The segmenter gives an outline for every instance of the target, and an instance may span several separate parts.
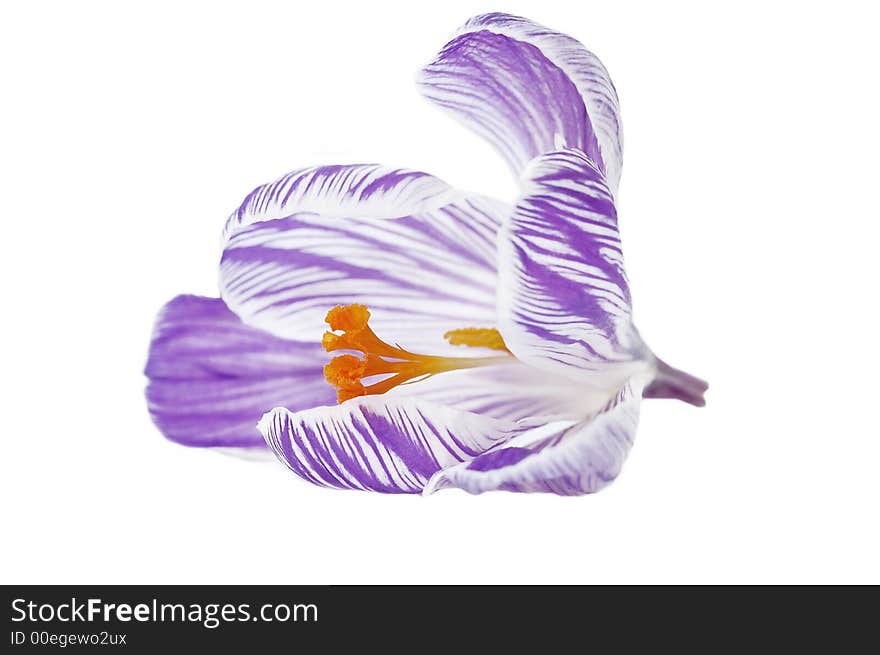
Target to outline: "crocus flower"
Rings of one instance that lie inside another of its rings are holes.
[[[494,145],[519,178],[521,195],[513,205],[456,190],[429,174],[371,165],[327,166],[296,171],[253,191],[227,221],[220,270],[221,299],[180,296],[167,305],[158,318],[147,368],[149,407],[154,420],[168,438],[188,445],[257,448],[265,445],[297,475],[320,486],[416,494],[454,486],[475,493],[496,489],[573,495],[595,492],[617,476],[634,439],[641,397],[677,398],[701,406],[707,384],[662,362],[649,350],[634,326],[617,225],[615,198],[623,157],[617,96],[603,64],[577,41],[520,18],[490,13],[470,20],[423,71],[418,82],[424,94]]]

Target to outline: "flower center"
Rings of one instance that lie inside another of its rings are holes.
[[[367,324],[371,314],[365,305],[354,304],[336,307],[329,311],[325,319],[332,331],[324,332],[322,344],[326,351],[349,350],[362,352],[363,358],[350,354],[336,355],[324,369],[325,379],[337,389],[338,402],[365,395],[382,394],[401,384],[418,381],[441,372],[507,363],[514,361],[497,330],[490,328],[468,328],[449,331],[443,336],[453,345],[483,347],[504,351],[504,355],[496,357],[442,357],[417,354],[389,344],[378,337]],[[379,380],[365,386],[362,380],[376,376],[385,376]]]

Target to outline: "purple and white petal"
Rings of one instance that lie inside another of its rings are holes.
[[[255,188],[227,221],[224,234],[227,238],[240,229],[258,222],[287,217],[294,213],[311,213],[334,218],[398,218],[430,211],[454,201],[460,195],[442,180],[422,172],[390,168],[375,164],[356,165],[325,165],[295,170],[272,182]]]
[[[603,64],[577,40],[519,17],[493,12],[470,19],[419,76],[419,86],[425,96],[454,115],[468,127],[489,140],[518,175],[533,157],[564,147],[578,148],[586,153],[604,173],[612,192],[616,192],[622,164],[622,132],[617,94]]]
[[[265,412],[280,405],[296,409],[335,403],[335,393],[324,379],[322,369],[327,357],[318,344],[294,342],[277,338],[244,324],[218,299],[184,295],[176,297],[161,310],[155,325],[145,372],[149,380],[146,394],[151,418],[167,438],[185,445],[266,449],[264,441],[255,425]]]
[[[338,304],[365,303],[372,312],[371,327],[382,336],[409,349],[433,353],[449,349],[441,337],[445,331],[471,325],[490,326],[494,323],[496,274],[495,266],[497,229],[508,207],[490,199],[458,193],[429,175],[367,166],[337,166],[298,172],[252,193],[231,220],[220,268],[221,297],[246,322],[283,338],[320,341],[326,312]]]
[[[511,352],[527,364],[580,381],[595,382],[599,371],[613,376],[602,383],[605,388],[618,388],[624,379],[642,369],[651,357],[632,324],[629,287],[624,270],[615,206],[602,173],[588,157],[578,150],[565,150],[536,158],[523,175],[523,194],[499,235],[498,328]]]
[[[567,419],[579,419],[604,405],[607,400],[607,391],[572,384],[570,379],[545,372],[512,359],[512,363],[505,365],[449,371],[412,384],[401,385],[388,392],[392,396],[414,397],[507,421],[544,422]]]
[[[456,487],[475,494],[493,490],[520,492],[543,492],[564,495],[581,495],[599,491],[616,478],[633,443],[637,426],[642,382],[630,382],[619,390],[601,411],[580,422],[560,422],[530,430],[470,461],[440,471],[427,484],[423,493],[429,494],[440,489]]]
[[[420,493],[431,476],[441,469],[472,459],[513,434],[517,428],[509,423],[420,400],[382,396],[372,396],[351,400],[335,407],[323,407],[297,412],[278,407],[266,414],[259,423],[259,428],[270,448],[295,474],[312,483],[332,488],[366,490],[390,493]]]

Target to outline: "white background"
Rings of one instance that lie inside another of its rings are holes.
[[[878,130],[876,16],[865,4],[737,3],[726,10],[701,3],[523,2],[289,2],[272,3],[6,3],[0,14],[0,179],[2,183],[2,527],[0,581],[7,583],[879,582],[880,431],[877,426]],[[618,88],[627,140],[619,209],[639,328],[661,357],[712,382],[704,410],[663,400],[645,403],[637,444],[618,482],[598,495],[577,498],[449,491],[427,498],[331,491],[309,486],[275,462],[250,462],[167,443],[151,423],[144,403],[142,370],[155,311],[181,291],[214,296],[221,223],[251,188],[294,168],[319,163],[374,162],[426,170],[460,187],[514,199],[515,183],[491,148],[418,96],[412,77],[468,16],[498,8],[573,34],[604,59]]]

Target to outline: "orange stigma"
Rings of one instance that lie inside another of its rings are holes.
[[[504,350],[506,354],[496,357],[441,357],[417,354],[389,344],[379,338],[367,324],[371,313],[365,305],[354,304],[336,307],[329,311],[325,319],[332,331],[325,332],[321,343],[326,351],[347,350],[359,351],[364,355],[363,359],[351,354],[336,355],[324,368],[325,379],[337,389],[338,402],[365,395],[382,394],[401,384],[420,380],[442,372],[507,363],[514,361],[497,330],[488,328],[467,328],[448,332],[443,336],[452,344]],[[362,380],[383,375],[379,380],[365,386]]]

